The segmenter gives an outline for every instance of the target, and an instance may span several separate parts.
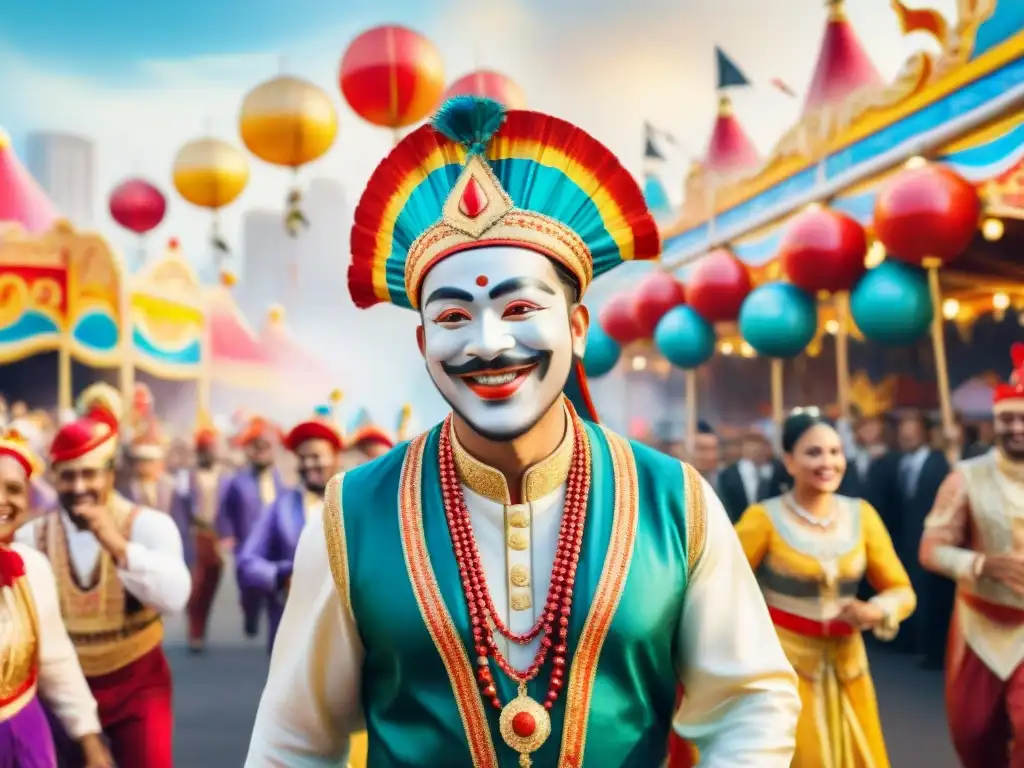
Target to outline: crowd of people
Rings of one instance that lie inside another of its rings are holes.
[[[345,435],[328,405],[286,432],[260,416],[244,418],[233,435],[221,435],[206,419],[197,426],[191,445],[166,441],[144,387],[138,386],[134,405],[126,410],[118,392],[101,383],[84,391],[75,416],[60,424],[48,414],[14,403],[0,428],[0,589],[7,591],[0,627],[0,677],[0,767],[171,768],[173,732],[172,679],[163,650],[163,616],[187,610],[189,647],[193,653],[204,653],[208,621],[228,553],[233,552],[245,635],[255,637],[267,620],[269,651],[287,594],[296,543],[310,509],[322,504],[327,481],[339,471],[373,459],[393,448],[396,437],[369,423]]]

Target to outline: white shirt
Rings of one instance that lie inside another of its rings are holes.
[[[40,697],[63,725],[69,736],[77,740],[87,735],[102,733],[96,703],[80,666],[77,654],[66,631],[61,614],[54,574],[46,557],[32,548],[16,542],[11,548],[22,557],[38,620],[38,689]],[[4,625],[7,610],[5,602],[0,599],[0,628]]]
[[[191,591],[191,575],[184,561],[181,537],[174,520],[164,512],[142,507],[132,525],[130,540],[126,548],[126,568],[116,570],[124,588],[145,605],[161,613],[177,613],[184,609]],[[80,584],[89,584],[102,550],[99,540],[89,530],[79,530],[64,511],[59,513],[68,544],[71,565]],[[42,523],[41,519],[18,530],[15,538],[22,544],[35,548],[37,541],[36,526]]]
[[[756,581],[720,501],[706,481],[702,481],[707,510],[705,551],[690,575],[678,632],[677,667],[687,694],[674,719],[675,731],[701,749],[701,768],[789,768],[795,747],[795,731],[800,705],[794,673],[781,648]],[[343,609],[330,570],[321,509],[299,537],[290,595],[280,625],[246,763],[247,768],[333,768],[347,759],[349,735],[364,727],[360,701],[360,680],[364,651],[352,613]],[[528,506],[533,529],[531,547],[516,552],[521,564],[531,563],[532,606],[544,606],[562,511],[563,487],[531,504],[506,508],[463,487],[492,599],[507,620],[514,613],[512,630],[530,627],[534,611],[511,611],[505,569],[505,515]],[[510,649],[510,663],[522,669],[532,661],[536,646]]]
[[[931,452],[930,448],[925,445],[906,455],[901,459],[900,470],[900,481],[902,490],[912,496],[916,491],[921,472],[925,463]]]
[[[755,504],[758,500],[759,490],[762,474],[758,466],[752,461],[748,459],[741,459],[737,465],[738,472],[743,484],[748,504]]]

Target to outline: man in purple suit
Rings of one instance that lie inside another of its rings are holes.
[[[236,444],[244,450],[247,463],[228,480],[224,488],[217,518],[217,528],[224,547],[234,547],[236,553],[240,552],[264,510],[287,489],[280,475],[273,465],[275,444],[281,439],[278,429],[266,419],[256,416],[250,418],[235,439]],[[257,590],[247,589],[240,583],[240,596],[244,617],[244,632],[249,637],[255,637],[259,629],[259,617],[265,602],[265,595]]]
[[[269,608],[268,652],[272,648],[290,580],[295,551],[300,535],[311,512],[318,515],[327,483],[340,469],[343,440],[329,408],[318,408],[313,417],[296,425],[285,438],[283,445],[297,457],[301,485],[278,496],[255,525],[244,545],[240,548],[236,563],[238,581],[242,588],[263,594]]]

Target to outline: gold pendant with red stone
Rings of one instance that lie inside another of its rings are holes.
[[[520,682],[517,697],[502,708],[499,720],[500,733],[509,747],[520,754],[519,765],[523,768],[529,768],[532,764],[530,754],[536,751],[545,743],[551,732],[551,721],[546,709],[527,695],[526,682]]]

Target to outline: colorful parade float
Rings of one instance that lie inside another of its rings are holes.
[[[938,406],[945,428],[954,420],[951,380],[956,387],[981,371],[1005,369],[1005,350],[1024,320],[1024,92],[1024,4],[1016,0],[960,0],[955,18],[893,2],[893,22],[905,33],[932,37],[931,51],[913,53],[892,82],[884,82],[865,52],[840,0],[829,1],[823,43],[799,120],[762,159],[747,136],[726,89],[748,84],[736,65],[719,51],[719,110],[704,156],[686,176],[683,205],[664,227],[662,268],[605,302],[589,367],[597,374],[612,370],[622,355],[629,378],[682,369],[692,440],[698,398],[704,413],[740,412],[738,422],[758,416],[746,404],[771,402],[770,415],[777,421],[786,408],[809,403],[835,403],[837,411],[850,413],[852,368],[877,381],[888,375],[896,380],[893,406]],[[648,197],[661,195],[648,177]],[[730,380],[729,388],[709,386],[711,381]],[[978,387],[972,388],[972,409],[977,410]]]

